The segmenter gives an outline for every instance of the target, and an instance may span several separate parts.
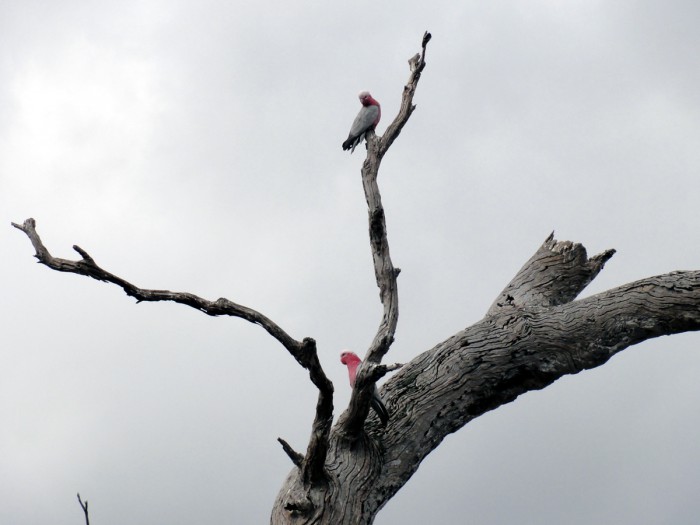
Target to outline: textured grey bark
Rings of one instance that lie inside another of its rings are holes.
[[[525,392],[544,388],[560,377],[602,365],[612,356],[630,346],[653,337],[700,329],[700,271],[676,272],[640,280],[579,301],[573,300],[595,276],[614,252],[610,250],[589,259],[582,245],[556,241],[550,236],[505,289],[483,319],[416,357],[386,382],[380,393],[391,415],[388,426],[382,430],[373,418],[368,419],[363,433],[353,440],[342,433],[342,418],[331,432],[327,470],[331,479],[321,495],[314,497],[324,505],[308,518],[295,520],[283,511],[288,489],[298,484],[293,471],[279,494],[271,523],[370,524],[380,509],[410,478],[423,460],[449,434],[458,430],[476,417],[512,401]]]
[[[412,99],[425,64],[425,50],[431,35],[425,33],[421,52],[409,61],[411,73],[403,92],[401,110],[382,137],[369,133],[367,156],[362,168],[362,181],[368,206],[370,243],[383,311],[378,329],[361,365],[348,407],[333,427],[333,386],[320,367],[313,338],[294,339],[264,314],[222,298],[212,302],[187,292],[142,289],[101,268],[82,248],[74,247],[82,258],[76,261],[53,258],[42,242],[32,218],[14,226],[29,236],[39,261],[54,270],[75,273],[116,284],[138,301],[175,301],[212,315],[238,317],[265,328],[306,370],[320,392],[306,454],[299,453],[280,437],[279,441],[294,466],[281,487],[272,510],[271,524],[370,525],[379,511],[415,472],[424,458],[448,436],[482,414],[510,402],[526,391],[541,389],[563,376],[602,365],[615,353],[649,338],[700,329],[700,271],[676,272],[637,281],[582,300],[575,300],[615,252],[611,249],[589,259],[583,246],[549,237],[489,307],[483,319],[414,358],[388,380],[380,392],[391,417],[385,429],[369,409],[371,393],[377,380],[400,365],[381,365],[393,341],[398,321],[398,271],[391,262],[385,216],[377,181],[381,160],[415,109]]]

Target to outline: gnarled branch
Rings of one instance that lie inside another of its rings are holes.
[[[589,258],[584,247],[567,241],[559,242],[550,236],[518,273],[483,319],[417,356],[386,382],[381,392],[384,403],[392,410],[389,425],[382,431],[371,421],[363,427],[364,431],[347,437],[343,419],[348,413],[367,414],[368,389],[356,385],[362,381],[359,374],[349,407],[332,433],[327,469],[337,479],[331,481],[330,497],[334,503],[327,506],[328,523],[371,523],[379,509],[407,482],[427,455],[449,434],[455,432],[480,415],[512,401],[525,392],[544,388],[562,376],[602,365],[614,354],[649,338],[700,329],[700,271],[674,272],[633,282],[581,300],[574,299],[599,272],[615,251],[610,250]],[[285,483],[272,516],[275,523],[292,523],[279,510],[279,502],[289,501],[288,492],[295,484]],[[364,382],[371,384],[374,374],[381,365],[366,361]],[[303,523],[318,523],[311,517]]]
[[[14,227],[24,232],[31,241],[36,252],[35,256],[39,262],[57,271],[74,273],[90,277],[100,281],[113,283],[122,288],[126,294],[134,298],[139,302],[171,301],[187,305],[211,316],[226,316],[239,317],[262,327],[288,350],[300,364],[306,368],[305,362],[309,358],[303,351],[304,343],[295,340],[290,336],[278,325],[266,316],[255,310],[235,303],[225,298],[220,298],[215,301],[209,301],[187,292],[174,292],[167,290],[142,289],[119,277],[101,268],[87,252],[75,244],[72,248],[81,255],[82,259],[75,261],[53,257],[43,243],[36,229],[36,221],[32,218],[28,218],[22,225],[11,223]]]
[[[309,337],[298,341],[289,336],[279,325],[261,313],[251,308],[237,304],[225,298],[209,301],[189,292],[174,292],[167,290],[155,290],[139,288],[126,280],[102,269],[86,251],[76,245],[72,248],[81,255],[82,259],[75,261],[53,257],[43,243],[36,229],[36,221],[30,217],[22,225],[11,223],[14,227],[24,232],[30,240],[35,250],[35,256],[39,262],[54,270],[79,274],[101,281],[115,284],[123,289],[127,295],[135,298],[137,302],[148,301],[170,301],[184,304],[212,316],[228,316],[242,318],[265,329],[269,334],[282,344],[301,366],[308,370],[310,379],[319,391],[319,395],[316,412],[306,456],[302,464],[303,478],[309,483],[322,480],[328,446],[328,441],[333,415],[333,385],[324,372],[318,358],[315,340]]]
[[[636,281],[581,300],[573,299],[594,277],[615,251],[609,250],[588,259],[584,246],[566,241],[558,242],[550,236],[502,293],[511,296],[506,305],[500,297],[482,320],[447,339],[409,362],[385,384],[382,392],[385,402],[393,408],[392,432],[385,435],[384,470],[375,491],[384,498],[386,489],[392,494],[410,478],[425,457],[449,434],[458,430],[475,418],[515,399],[523,393],[544,388],[562,376],[602,365],[617,353],[639,342],[663,335],[700,330],[700,271],[674,272]]]

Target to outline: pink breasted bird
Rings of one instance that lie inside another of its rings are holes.
[[[341,363],[346,365],[348,370],[350,386],[354,388],[355,381],[356,377],[357,369],[361,362],[361,360],[355,353],[348,351],[343,351],[341,354]],[[371,401],[371,406],[381,420],[382,426],[386,426],[389,419],[389,414],[377,392],[376,386],[375,385]]]
[[[368,91],[363,91],[358,94],[362,106],[351,127],[347,140],[342,145],[344,151],[350,149],[352,153],[357,145],[364,139],[367,131],[375,129],[381,117],[381,111],[380,104],[372,97]]]

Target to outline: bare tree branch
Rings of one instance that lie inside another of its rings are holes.
[[[333,415],[333,384],[326,376],[320,364],[314,339],[308,338],[298,341],[289,336],[281,327],[266,316],[251,308],[237,304],[225,298],[210,301],[188,292],[174,292],[167,290],[153,290],[139,288],[124,279],[102,269],[86,251],[76,245],[72,248],[81,255],[82,259],[74,261],[53,257],[45,246],[36,230],[36,221],[30,217],[22,225],[11,223],[14,227],[24,232],[30,240],[35,250],[35,256],[39,262],[54,270],[79,274],[101,281],[115,284],[123,289],[127,295],[133,297],[138,301],[170,301],[184,304],[212,316],[228,316],[241,318],[262,327],[273,337],[282,344],[301,366],[309,371],[309,377],[319,391],[316,414],[312,427],[311,437],[305,459],[302,466],[305,481],[313,482],[323,478],[323,467],[328,448],[328,441]]]
[[[307,487],[326,480],[325,466],[329,445],[329,438],[333,420],[333,394],[334,390],[332,382],[326,377],[318,358],[315,341],[311,339],[304,339],[312,349],[307,354],[309,363],[308,367],[310,378],[319,390],[315,416],[312,426],[312,431],[302,467],[302,479]]]
[[[408,82],[405,86],[400,109],[398,114],[379,141],[378,154],[381,159],[398,136],[416,107],[412,102],[415,91],[422,72],[426,65],[425,58],[427,44],[431,40],[432,36],[427,30],[424,34],[422,42],[422,52],[413,56],[408,62],[411,72]]]
[[[36,223],[33,218],[29,218],[21,225],[12,222],[13,227],[21,230],[29,237],[36,251],[35,256],[39,262],[57,271],[74,273],[90,277],[100,281],[113,283],[122,288],[127,295],[135,298],[138,302],[147,301],[171,301],[183,304],[199,310],[211,316],[228,316],[239,317],[262,327],[277,340],[302,364],[303,357],[300,352],[304,344],[293,339],[279,326],[261,313],[223,298],[213,301],[206,300],[188,292],[172,292],[168,290],[152,290],[140,288],[98,266],[93,258],[84,250],[74,244],[73,249],[81,255],[82,259],[77,261],[55,258],[51,255],[41,240],[36,230]]]
[[[594,279],[603,268],[605,264],[615,253],[615,249],[610,249],[589,259],[583,246],[569,241],[556,241],[552,233],[537,251],[504,289],[488,310],[487,315],[494,315],[503,307],[512,306],[521,307],[526,305],[532,307],[537,305],[548,306],[563,304],[572,300]],[[549,280],[554,279],[558,281],[557,286],[542,286],[544,279]]]
[[[377,182],[378,172],[383,156],[400,133],[415,108],[412,102],[417,85],[425,65],[425,53],[427,44],[431,38],[430,33],[425,32],[422,42],[422,53],[416,55],[409,60],[411,72],[408,82],[404,87],[400,111],[381,138],[370,132],[367,136],[368,145],[367,156],[361,170],[363,186],[368,207],[370,244],[372,253],[376,281],[380,291],[380,299],[383,306],[383,315],[375,336],[359,369],[356,383],[346,417],[342,418],[344,430],[347,434],[358,435],[369,412],[369,404],[376,379],[367,381],[368,368],[373,364],[379,364],[393,342],[398,320],[398,294],[397,279],[400,269],[394,267],[391,259],[387,234],[385,215]]]
[[[380,299],[384,308],[382,319],[374,339],[365,357],[365,361],[379,363],[388,350],[393,341],[398,319],[398,298],[397,279],[400,269],[394,267],[391,259],[387,235],[385,215],[377,182],[378,172],[383,156],[400,133],[415,108],[412,102],[422,72],[425,66],[425,53],[427,44],[432,37],[426,30],[422,42],[422,54],[414,56],[409,62],[411,74],[403,92],[401,106],[398,114],[381,138],[370,140],[366,159],[363,164],[362,171],[363,187],[368,207],[370,244],[374,262],[375,276],[380,292]]]
[[[305,457],[301,454],[295,451],[287,441],[279,437],[277,439],[282,446],[284,451],[292,461],[297,468],[301,468]]]
[[[369,380],[375,382],[384,377],[387,373],[395,371],[400,369],[404,365],[401,363],[395,363],[391,365],[375,365],[367,375]]]
[[[395,491],[409,479],[425,456],[438,446],[447,435],[458,430],[475,418],[513,400],[523,393],[544,388],[562,376],[602,365],[618,352],[645,340],[663,335],[700,330],[700,271],[675,272],[639,280],[575,302],[574,297],[598,272],[614,250],[609,250],[589,259],[582,245],[555,241],[550,237],[514,278],[522,288],[509,305],[494,305],[484,319],[449,338],[410,361],[385,384],[382,393],[387,406],[392,406],[392,432],[386,434],[383,443],[386,451],[382,481],[376,488],[377,494],[386,497],[384,490]],[[401,461],[408,456],[413,461]]]
[[[89,525],[88,503],[88,502],[89,501],[85,500],[84,504],[79,493],[77,493],[77,498],[81,507],[83,510],[85,517],[85,519],[86,525]]]
[[[371,419],[357,435],[345,434],[343,419],[353,412],[362,415],[363,403],[368,403],[366,388],[354,388],[350,406],[332,433],[327,469],[334,476],[326,493],[316,498],[326,508],[325,521],[315,518],[319,513],[317,505],[302,523],[370,524],[379,510],[414,474],[425,457],[449,435],[481,415],[512,401],[525,392],[544,388],[562,376],[602,365],[618,352],[650,338],[700,329],[700,271],[674,272],[633,282],[584,299],[574,300],[578,293],[592,280],[612,254],[611,249],[589,259],[583,246],[566,241],[558,242],[550,236],[518,273],[503,293],[512,297],[505,305],[499,300],[483,319],[415,357],[385,383],[380,394],[391,413],[389,424],[383,431]],[[298,523],[282,511],[286,502],[292,502],[299,509],[305,500],[292,499],[296,484],[289,477],[280,491],[273,515],[273,523]],[[367,363],[364,381],[371,384],[373,372],[382,365]]]

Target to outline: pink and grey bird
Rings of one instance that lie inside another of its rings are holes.
[[[348,351],[343,351],[341,354],[341,363],[346,365],[348,370],[350,386],[354,388],[355,381],[356,377],[357,369],[361,362],[361,360],[355,353]],[[376,385],[375,385],[371,401],[371,406],[381,421],[382,426],[386,426],[389,419],[389,414],[377,392]]]
[[[352,153],[357,145],[361,143],[364,138],[367,131],[375,129],[381,117],[381,111],[380,104],[372,97],[368,91],[363,91],[358,94],[362,106],[351,127],[347,140],[342,145],[344,151],[350,149]]]

